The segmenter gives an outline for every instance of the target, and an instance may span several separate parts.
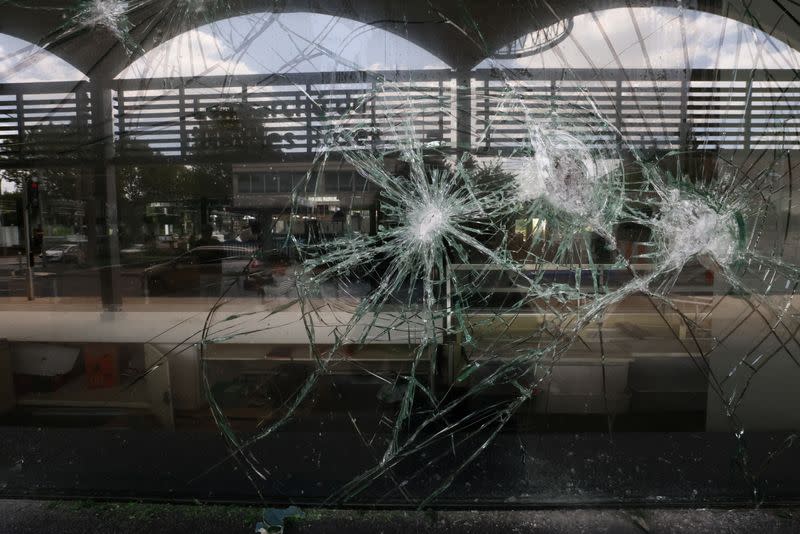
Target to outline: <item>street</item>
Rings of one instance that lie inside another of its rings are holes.
[[[101,297],[101,267],[58,262],[43,263],[38,256],[33,269],[34,279],[34,298],[55,297]],[[258,287],[251,285],[245,285],[239,277],[227,275],[222,279],[221,272],[202,278],[191,276],[192,272],[178,270],[180,285],[158,293],[160,297],[170,297],[215,296],[225,290],[225,295],[231,297],[255,297],[259,295]],[[117,266],[119,276],[118,291],[121,298],[140,297],[146,296],[145,287],[145,270],[152,265],[165,263],[170,257],[165,257],[150,261],[136,260]],[[26,268],[22,257],[8,256],[0,257],[0,297],[23,297],[27,295]]]
[[[100,282],[99,269],[95,267],[88,267],[54,262],[44,265],[38,257],[33,269],[34,277],[34,297],[100,296]],[[0,296],[26,296],[26,271],[24,263],[13,257],[1,257],[0,262]],[[120,290],[123,296],[139,296],[143,294],[142,281],[144,266],[125,266],[120,269],[121,278]]]

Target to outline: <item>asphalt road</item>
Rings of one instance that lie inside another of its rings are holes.
[[[44,264],[37,258],[33,271],[34,275],[35,296],[39,297],[100,296],[100,276],[97,268],[52,262]],[[7,256],[0,265],[0,296],[26,296],[26,268],[20,269],[18,260],[10,261]],[[120,269],[121,291],[123,296],[143,296],[142,277],[145,266],[125,266]]]
[[[51,262],[44,264],[37,258],[34,268],[34,297],[99,297],[101,293],[101,276],[99,268],[71,263]],[[187,275],[184,285],[158,294],[164,297],[206,297],[220,294],[222,287],[226,288],[226,297],[258,297],[257,287],[252,286],[245,287],[240,283],[235,283],[235,278],[214,279],[210,284],[208,279],[195,279]],[[3,257],[0,263],[0,296],[14,296],[21,297],[27,295],[26,268],[20,269],[19,262],[16,258]],[[118,267],[119,277],[119,290],[122,297],[144,297],[144,270],[149,265],[170,260],[166,257],[155,261],[124,264]]]

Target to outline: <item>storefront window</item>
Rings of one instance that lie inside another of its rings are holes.
[[[742,5],[724,12],[707,6],[625,7],[625,2],[596,2],[561,12],[536,3],[499,13],[415,3],[342,8],[323,2],[315,12],[267,11],[261,2],[91,0],[62,8],[5,4],[0,66],[0,441],[22,444],[0,466],[0,491],[35,494],[34,488],[77,496],[219,499],[344,505],[467,506],[484,503],[544,504],[777,502],[800,495],[796,467],[800,361],[795,293],[800,282],[796,215],[798,55],[794,23]],[[124,456],[92,462],[92,443],[154,462],[150,479],[135,478]],[[134,483],[126,487],[104,482],[99,472]],[[47,451],[72,442],[62,458]]]

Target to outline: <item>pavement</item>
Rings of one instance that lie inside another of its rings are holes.
[[[793,533],[800,531],[800,511],[790,508],[768,509],[579,509],[511,510],[413,511],[336,510],[312,509],[303,510],[303,517],[287,519],[282,531],[286,534],[358,534],[362,533],[405,534],[412,532],[436,534],[491,533],[628,533],[736,533],[740,532]],[[254,533],[265,512],[263,508],[219,505],[126,502],[0,500],[0,529],[7,534],[50,533],[68,534],[105,533],[175,533],[179,534]],[[269,532],[281,532],[280,527]]]
[[[121,502],[107,503],[88,501],[56,501],[0,500],[0,531],[4,534],[52,533],[63,534],[112,533],[140,534],[145,532],[186,534],[255,533],[255,525],[261,516],[261,509],[229,506],[153,504],[137,502]]]

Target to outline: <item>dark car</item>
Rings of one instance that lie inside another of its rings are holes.
[[[218,294],[226,289],[232,296],[245,289],[256,289],[271,277],[271,272],[259,258],[261,253],[253,247],[238,245],[227,245],[222,244],[200,246],[166,262],[151,266],[144,271],[144,287],[147,295],[205,295]]]
[[[48,262],[54,262],[73,263],[80,264],[84,263],[85,256],[81,247],[77,244],[62,244],[46,249],[40,256]]]

